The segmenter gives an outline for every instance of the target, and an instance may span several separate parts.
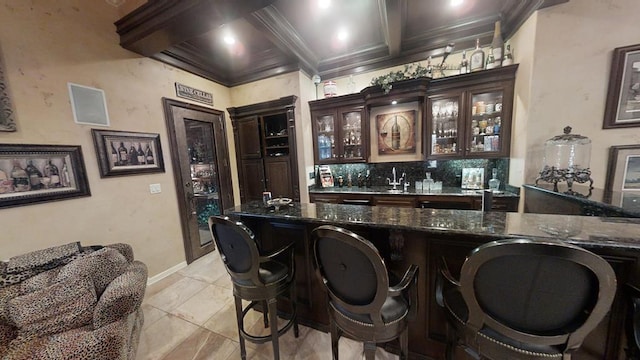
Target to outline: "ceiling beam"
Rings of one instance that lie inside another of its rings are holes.
[[[313,52],[293,27],[289,21],[285,18],[275,6],[271,5],[255,12],[249,16],[246,20],[259,29],[265,30],[264,34],[270,39],[272,43],[285,53],[297,58],[301,69],[310,74],[316,74],[319,60],[317,55]]]
[[[396,56],[400,54],[401,50],[404,19],[404,9],[406,12],[406,0],[379,0],[379,11],[383,28],[383,32],[387,46],[388,44],[389,55]]]

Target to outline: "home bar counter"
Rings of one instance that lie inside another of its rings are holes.
[[[640,219],[573,216],[541,214],[428,209],[319,203],[294,203],[279,209],[267,208],[260,202],[250,202],[224,211],[228,216],[242,221],[256,233],[256,239],[265,251],[295,240],[296,262],[296,283],[299,301],[298,314],[301,323],[324,331],[328,331],[327,295],[314,272],[312,246],[309,233],[318,226],[328,224],[347,228],[365,237],[377,247],[390,271],[400,275],[412,264],[419,266],[418,290],[419,301],[418,316],[410,324],[409,339],[412,356],[429,359],[444,359],[446,322],[444,313],[435,302],[435,282],[439,262],[444,258],[456,278],[468,252],[486,242],[504,238],[562,239],[600,254],[612,265],[617,277],[618,291],[610,312],[594,331],[588,336],[574,359],[618,359],[626,346],[624,329],[628,303],[624,290],[624,283],[640,284],[638,261],[640,257]],[[395,352],[397,344],[391,343],[386,346]],[[458,352],[458,358],[464,359],[462,352]]]

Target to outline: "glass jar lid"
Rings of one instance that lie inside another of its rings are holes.
[[[570,145],[574,144],[579,145],[586,145],[591,143],[591,140],[587,137],[577,134],[571,134],[572,127],[566,126],[563,130],[565,134],[555,136],[551,139],[547,140],[546,145]]]

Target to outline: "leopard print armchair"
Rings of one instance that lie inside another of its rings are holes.
[[[40,359],[44,360],[135,359],[143,318],[141,306],[147,282],[147,268],[142,262],[134,260],[132,248],[126,244],[115,244],[104,246],[82,247],[78,242],[17,256],[0,263],[0,360]]]

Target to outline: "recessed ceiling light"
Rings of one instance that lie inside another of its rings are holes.
[[[343,41],[345,41],[348,37],[348,33],[346,29],[343,28],[338,31],[337,36],[338,40]]]
[[[230,34],[225,34],[223,38],[223,40],[227,45],[231,45],[235,44],[235,38]]]
[[[451,0],[450,4],[452,7],[456,7],[460,5],[465,1],[463,0]]]
[[[394,105],[398,104],[397,103],[397,100],[392,100],[391,104]]]
[[[321,9],[328,9],[331,4],[331,0],[318,0],[318,7]]]

